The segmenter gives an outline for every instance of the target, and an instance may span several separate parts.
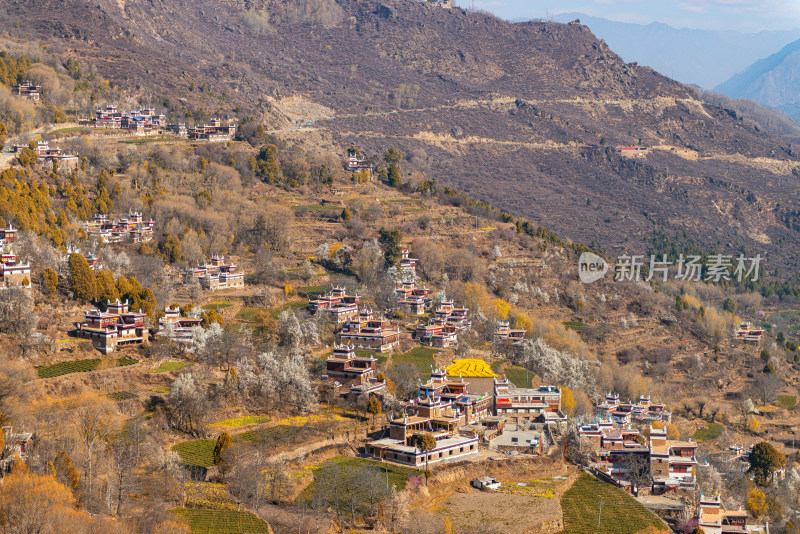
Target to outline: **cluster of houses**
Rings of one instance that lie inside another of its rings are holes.
[[[10,223],[8,228],[0,229],[0,288],[19,287],[30,287],[31,277],[31,267],[29,261],[22,261],[13,251],[13,244],[15,241],[17,230]]]
[[[439,348],[456,347],[458,343],[458,335],[469,329],[472,324],[468,317],[468,309],[455,307],[452,299],[443,296],[434,309],[428,322],[417,325],[414,336],[421,344]]]
[[[761,342],[765,333],[765,330],[756,328],[752,328],[750,322],[742,322],[739,327],[736,333],[736,339],[743,342],[744,344],[756,346]]]
[[[95,238],[102,243],[118,243],[129,241],[136,243],[148,242],[152,240],[155,223],[152,218],[148,221],[144,220],[142,212],[131,211],[124,217],[111,218],[104,214],[95,214],[93,218],[85,222],[83,226],[88,236]]]
[[[667,439],[666,425],[671,419],[671,415],[663,404],[652,403],[649,397],[641,397],[637,403],[620,403],[618,393],[608,393],[604,402],[596,406],[597,417],[590,423],[580,425],[579,433],[589,444],[592,450],[591,466],[600,477],[629,491],[636,492],[641,484],[640,475],[648,472],[653,494],[677,493],[694,488],[696,477],[696,442]],[[634,421],[641,424],[649,424],[649,440],[631,425]]]
[[[118,299],[114,302],[107,301],[106,310],[92,309],[86,311],[84,322],[76,323],[76,337],[92,340],[92,347],[105,355],[125,347],[142,344],[150,337],[144,321],[145,315],[141,310],[134,312],[130,310],[128,301],[122,302]],[[180,307],[167,306],[158,321],[157,334],[168,338],[183,348],[191,347],[194,342],[194,330],[201,327],[202,319],[198,317],[183,317]]]
[[[122,111],[115,105],[108,104],[105,108],[96,110],[93,118],[79,121],[82,126],[104,129],[118,129],[134,134],[144,135],[165,130],[193,140],[218,141],[230,141],[236,136],[236,126],[232,124],[223,124],[220,118],[213,118],[207,123],[187,128],[185,123],[168,124],[165,115],[157,113],[156,109],[152,107]]]
[[[146,107],[139,110],[135,109],[127,111],[121,111],[117,106],[109,104],[105,109],[99,109],[95,111],[95,115],[91,119],[79,121],[82,126],[87,126],[95,128],[124,130],[133,133],[143,134],[158,131],[166,126],[166,117],[162,114],[157,114],[155,108],[150,107]]]
[[[207,290],[214,291],[244,287],[244,272],[233,262],[226,263],[224,255],[213,255],[208,263],[188,268],[187,273],[191,276],[197,278],[202,288]]]
[[[26,80],[20,84],[12,86],[12,94],[32,101],[36,103],[40,102],[42,93],[42,86],[34,83],[28,80]]]
[[[462,378],[450,376],[442,369],[434,369],[428,382],[420,386],[416,397],[404,405],[402,415],[389,418],[388,436],[369,442],[365,446],[366,453],[375,458],[417,467],[438,463],[464,459],[477,454],[481,442],[491,441],[504,433],[505,418],[494,413],[493,396],[490,392],[469,392],[468,387],[469,383]],[[420,437],[424,434],[432,434],[436,445],[431,449],[423,452],[418,446]]]

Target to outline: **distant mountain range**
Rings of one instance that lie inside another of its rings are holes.
[[[777,108],[796,121],[800,120],[800,40],[788,44],[778,52],[756,62],[742,72],[735,75],[725,82],[717,86],[714,90],[731,97],[752,99],[762,104]]]
[[[684,83],[695,84],[706,89],[710,89],[721,84],[759,59],[766,57],[800,37],[800,29],[783,31],[764,31],[750,34],[732,31],[723,31],[688,29],[678,29],[662,23],[653,23],[646,25],[616,22],[579,13],[567,13],[552,17],[556,21],[565,23],[578,19],[626,61],[649,66],[661,73]]]

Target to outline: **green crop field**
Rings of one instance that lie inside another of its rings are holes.
[[[88,359],[65,361],[50,365],[34,366],[40,378],[51,378],[73,373],[88,372],[99,369],[137,364],[138,360],[130,358],[114,358],[108,359],[95,358]]]
[[[667,532],[666,526],[653,514],[624,491],[609,484],[604,483],[585,473],[581,473],[575,484],[561,497],[561,506],[564,518],[564,529],[562,534],[587,534],[601,532],[620,534],[633,534],[652,526],[657,530]],[[600,504],[602,500],[602,513],[600,513]],[[598,515],[600,519],[600,525],[598,528]]]
[[[203,439],[183,442],[173,445],[172,450],[178,453],[186,464],[195,466],[210,467],[214,465],[213,451],[216,443],[215,439]]]
[[[202,306],[202,310],[218,310],[230,307],[234,305],[230,302],[213,302]]]
[[[305,297],[315,297],[324,292],[328,289],[328,284],[320,284],[322,285],[302,286],[296,288],[298,294]]]
[[[108,397],[116,401],[121,401],[138,398],[136,394],[126,391],[117,391],[119,392],[108,393]]]
[[[278,425],[270,427],[251,430],[236,435],[235,439],[254,444],[264,445],[268,447],[280,445],[287,445],[295,443],[299,443],[303,441],[303,436],[309,431],[313,430],[311,425],[307,426]]]
[[[156,373],[160,373],[176,371],[186,367],[194,365],[194,362],[186,361],[165,361],[160,364],[156,369],[151,370],[151,372]]]
[[[416,347],[405,353],[392,355],[392,362],[393,364],[406,362],[415,365],[419,370],[420,374],[428,376],[430,375],[431,367],[434,363],[434,355],[440,351],[427,347]]]
[[[83,131],[85,129],[79,126],[77,127],[71,127],[56,129],[47,133],[50,135],[75,133]]]
[[[797,397],[793,395],[778,395],[778,402],[780,406],[789,411],[794,410],[797,404]]]
[[[326,461],[313,471],[315,480],[321,475],[335,466],[344,466],[349,469],[353,470],[359,467],[373,467],[380,470],[382,476],[388,476],[389,486],[395,486],[399,492],[404,489],[410,476],[424,476],[423,472],[412,468],[362,458],[344,457],[335,457]],[[313,497],[315,489],[315,482],[312,482],[302,493],[298,499],[309,500]]]
[[[532,388],[532,379],[535,375],[524,368],[519,366],[512,365],[506,367],[504,371],[503,371],[505,375],[515,386],[523,388]]]
[[[317,204],[308,204],[310,205],[292,206],[291,205],[291,209],[297,211],[315,211],[319,212],[338,211],[342,211],[343,207],[342,206]]]
[[[189,524],[192,534],[256,534],[269,532],[268,524],[251,513],[247,512],[239,512],[232,510],[214,510],[179,508],[171,511],[176,515],[182,518]]]
[[[720,436],[723,432],[725,427],[720,424],[714,423],[709,423],[708,427],[704,428],[698,428],[693,435],[693,439],[698,442],[708,441],[715,439]]]

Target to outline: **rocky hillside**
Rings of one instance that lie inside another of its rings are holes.
[[[119,85],[139,91],[144,100],[169,101],[172,111],[260,117],[279,137],[338,150],[354,142],[373,155],[394,144],[406,155],[405,171],[416,170],[571,238],[612,252],[645,253],[655,228],[680,241],[691,238],[721,252],[770,253],[770,260],[785,273],[797,267],[792,245],[800,243],[797,187],[798,149],[724,109],[697,101],[692,90],[649,69],[626,63],[582,25],[535,22],[510,24],[487,15],[433,7],[411,0],[294,0],[287,2],[257,0],[63,0],[31,0],[8,4],[0,13],[4,24],[16,26],[15,36],[44,41],[52,52],[79,59]],[[643,157],[627,159],[612,147],[641,144],[651,148]],[[314,127],[297,129],[297,121]]]

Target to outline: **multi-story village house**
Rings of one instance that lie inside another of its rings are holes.
[[[197,140],[216,141],[231,141],[236,135],[236,125],[223,125],[219,118],[212,118],[209,123],[201,126],[196,126],[188,129],[188,135],[189,139]]]
[[[739,326],[736,335],[737,340],[742,341],[744,344],[756,346],[761,342],[765,333],[765,330],[756,328],[752,328],[750,322],[742,322]]]
[[[4,437],[4,443],[3,458],[0,462],[0,472],[5,473],[10,472],[14,467],[14,462],[26,462],[29,458],[29,454],[34,441],[34,436],[32,432],[14,432],[13,427],[5,425],[2,429]]]
[[[350,344],[361,349],[368,349],[383,353],[391,350],[399,346],[401,332],[391,323],[383,319],[376,319],[370,310],[365,309],[359,312],[358,317],[344,323],[340,332],[341,343]]]
[[[526,330],[522,329],[511,329],[510,324],[508,320],[498,320],[494,336],[494,342],[499,345],[521,345],[525,338]]]
[[[705,534],[769,534],[769,527],[768,523],[761,525],[748,524],[748,514],[740,506],[735,510],[727,510],[722,506],[720,495],[707,496],[701,492],[700,503],[699,526]]]
[[[450,403],[438,396],[421,398],[415,403],[415,415],[404,414],[399,417],[391,419],[389,425],[389,437],[370,442],[365,445],[366,453],[375,458],[423,468],[427,464],[459,460],[478,454],[479,438],[475,436],[463,436],[458,432],[459,418],[449,414]],[[417,446],[419,436],[428,432],[433,435],[436,445],[432,450],[423,453]]]
[[[168,335],[172,340],[181,345],[193,345],[194,336],[194,331],[201,326],[202,319],[194,317],[186,317],[182,316],[181,309],[177,306],[173,307],[166,307],[163,315],[158,321],[159,331],[160,335]]]
[[[697,463],[695,455],[697,443],[693,441],[667,440],[667,429],[650,426],[650,472],[653,483],[653,492],[659,494],[694,488],[696,477],[695,471]]]
[[[30,287],[31,277],[31,267],[28,261],[22,261],[13,251],[13,244],[16,238],[17,230],[11,225],[5,229],[0,229],[0,288],[17,287]]]
[[[114,303],[109,301],[105,312],[95,309],[90,310],[85,313],[85,322],[77,324],[76,333],[78,337],[90,339],[94,348],[105,354],[112,352],[124,346],[141,344],[145,341],[146,331],[144,325],[145,314],[140,309],[137,313],[129,311],[129,304],[127,300],[122,304],[118,298]]]
[[[414,276],[416,274],[415,271],[419,260],[415,258],[411,258],[409,250],[405,249],[402,252],[402,256],[399,261],[400,269],[402,274]]]
[[[561,389],[557,386],[542,385],[537,388],[518,388],[504,377],[499,379],[495,378],[494,397],[495,415],[505,416],[508,421],[516,423],[536,421],[561,424],[566,422],[566,417],[561,411]]]
[[[42,86],[34,84],[32,81],[26,80],[20,84],[12,86],[12,94],[18,96],[28,99],[36,103],[40,102],[42,91]]]
[[[413,281],[402,281],[396,289],[396,301],[398,305],[404,308],[410,313],[414,315],[419,315],[423,314],[430,308],[432,303],[431,290],[423,287],[417,287]]]
[[[207,290],[214,291],[235,288],[240,288],[244,287],[244,272],[234,263],[225,263],[225,257],[220,255],[214,255],[208,263],[188,269],[189,274],[197,278],[202,288]]]
[[[348,395],[354,398],[362,395],[381,395],[387,392],[386,381],[378,380],[375,375],[377,359],[370,355],[358,357],[353,346],[348,344],[335,345],[333,353],[326,360],[326,376],[349,387]]]
[[[351,295],[347,293],[346,286],[337,286],[333,287],[329,293],[323,293],[314,298],[309,299],[309,303],[308,308],[310,313],[315,314],[321,311],[330,315],[331,319],[340,324],[358,317],[359,313],[358,305],[361,297],[356,293]]]

